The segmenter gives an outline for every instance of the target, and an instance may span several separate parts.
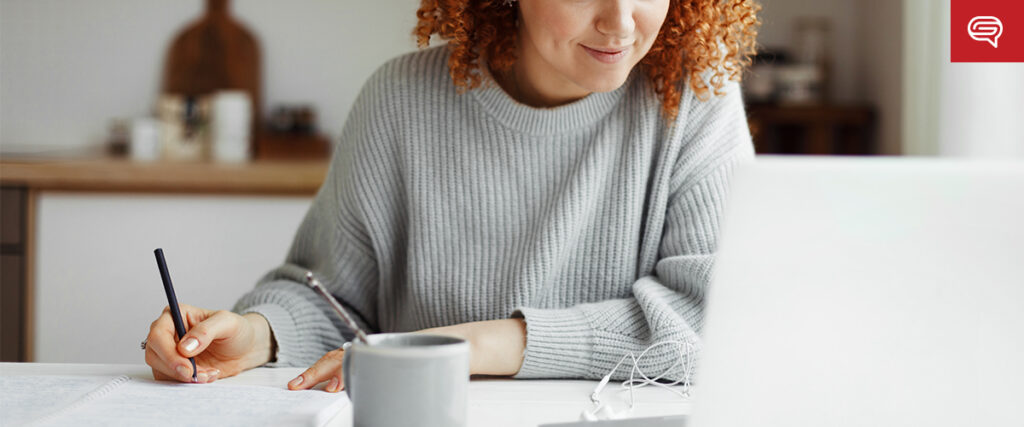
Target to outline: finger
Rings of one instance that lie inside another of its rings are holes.
[[[172,379],[184,382],[192,382],[192,366],[190,361],[177,353],[173,327],[169,313],[165,312],[152,324],[147,338],[146,361],[152,368]]]
[[[200,368],[200,372],[196,375],[199,383],[208,383],[213,382],[219,379],[220,371],[219,369],[215,368],[204,369]],[[178,378],[166,375],[163,371],[153,368],[152,373],[155,380],[165,381],[178,380]]]
[[[181,315],[182,321],[186,330],[190,329],[215,313],[214,311],[205,309],[187,304],[179,303],[179,314]],[[162,314],[166,314],[169,319],[171,315],[169,306],[165,305],[162,311]],[[171,326],[173,329],[173,321]]]
[[[191,368],[187,368],[188,374],[184,382],[205,383],[211,382],[219,378],[220,370],[215,368],[199,368],[197,365],[196,381],[192,381]],[[168,377],[165,373],[161,372],[157,376],[157,371],[154,371],[154,378],[160,380],[167,380],[182,381],[181,375],[176,372],[172,376]]]
[[[168,366],[153,350],[147,348],[145,356],[145,361],[151,368],[153,373],[154,379],[161,380],[170,380],[177,379],[173,377],[173,369]]]
[[[205,368],[200,368],[197,374],[197,380],[196,382],[201,384],[208,383],[215,381],[219,375],[220,371],[215,368],[211,368],[203,369]]]
[[[220,371],[219,369],[213,368],[206,371],[204,372],[207,374],[207,378],[206,383],[211,383],[219,379]]]
[[[341,349],[337,349],[327,353],[316,363],[290,382],[288,384],[288,388],[292,390],[302,390],[311,388],[325,381],[329,381],[325,390],[329,392],[336,392],[344,388],[342,368],[342,359],[345,351]]]
[[[152,373],[155,380],[162,381],[167,381],[174,380],[174,378],[169,377],[162,372],[154,368],[153,370],[152,368]]]
[[[155,379],[164,380],[174,380],[184,382],[204,382],[200,374],[201,370],[195,374],[198,381],[193,381],[191,362],[186,359],[184,363],[170,363],[166,360],[161,358],[156,352],[147,349],[146,362],[153,370]]]
[[[216,380],[219,377],[220,373],[219,369],[215,368],[202,368],[197,366],[198,370],[196,377],[197,378],[196,383],[202,384],[212,382]]]
[[[220,338],[233,336],[237,331],[239,324],[238,317],[236,314],[223,310],[215,312],[211,315],[197,324],[187,332],[177,345],[177,351],[181,356],[188,357],[192,357],[201,353],[214,341]]]

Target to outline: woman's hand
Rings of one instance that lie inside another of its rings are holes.
[[[417,331],[419,333],[450,336],[465,339],[470,343],[470,374],[509,376],[517,373],[522,364],[526,342],[526,327],[523,319],[501,319],[460,324]],[[288,383],[288,388],[292,390],[309,389],[325,381],[329,381],[324,390],[331,392],[337,392],[345,388],[342,367],[343,349],[337,349],[329,352],[300,375]]]
[[[344,349],[339,348],[328,352],[319,360],[313,365],[288,383],[287,386],[290,390],[302,390],[309,389],[325,381],[329,381],[324,390],[333,393],[344,389],[344,381],[342,369],[342,361],[344,353]]]
[[[168,307],[151,325],[147,339],[145,361],[152,368],[154,379],[192,382],[192,366],[189,357],[195,357],[198,382],[204,383],[235,375],[245,370],[259,366],[269,361],[272,355],[273,342],[268,322],[261,316],[252,312],[243,316],[229,311],[212,311],[180,303],[182,319],[188,331],[181,341],[175,342],[175,329]]]

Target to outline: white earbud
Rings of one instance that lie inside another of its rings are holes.
[[[612,410],[610,406],[605,406],[598,411],[598,417],[601,419],[608,420],[621,419],[628,415],[624,412],[619,412]]]
[[[615,411],[610,406],[600,405],[592,410],[585,410],[581,412],[580,419],[582,421],[589,421],[612,420],[623,419],[628,415],[628,411],[620,412]]]
[[[592,412],[587,410],[583,410],[581,413],[580,418],[581,421],[596,421],[598,420],[596,414]]]

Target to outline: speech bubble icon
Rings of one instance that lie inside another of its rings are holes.
[[[979,41],[988,41],[993,47],[998,48],[998,39],[1001,35],[1003,31],[1003,26],[1001,22],[997,17],[991,16],[976,16],[969,21],[968,28],[968,33],[972,39]]]

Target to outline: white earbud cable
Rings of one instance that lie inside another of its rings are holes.
[[[610,372],[603,378],[590,396],[591,401],[595,404],[595,413],[602,408],[599,395],[615,373],[627,358],[631,359],[633,365],[628,380],[624,380],[621,384],[622,388],[629,390],[630,396],[629,410],[633,409],[635,402],[634,389],[651,385],[663,388],[685,399],[690,397],[690,382],[693,372],[692,356],[695,351],[695,346],[687,340],[668,340],[655,343],[648,347],[636,357],[632,351],[625,354]],[[679,344],[679,359],[655,378],[651,378],[640,369],[640,362],[649,351],[657,347],[670,344]],[[683,371],[680,378],[670,383],[659,382],[663,377],[670,374],[679,364],[683,364]],[[671,387],[680,384],[684,385],[681,391]],[[635,378],[638,374],[642,379]]]

